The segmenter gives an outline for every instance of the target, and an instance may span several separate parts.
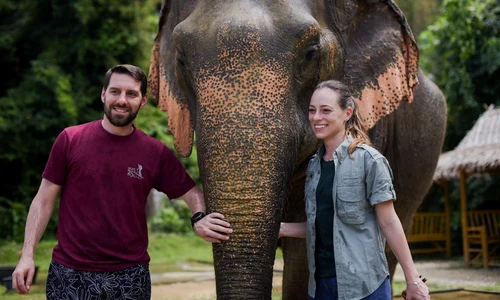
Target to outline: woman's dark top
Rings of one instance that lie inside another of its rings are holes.
[[[317,205],[316,224],[316,232],[317,232],[315,256],[316,264],[316,278],[330,278],[336,276],[333,242],[333,221],[334,211],[332,195],[333,183],[335,172],[334,160],[328,161],[321,160],[321,174],[316,192]]]

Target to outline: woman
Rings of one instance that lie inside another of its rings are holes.
[[[392,183],[392,172],[385,157],[372,147],[366,133],[366,127],[359,115],[356,103],[345,85],[337,81],[327,81],[319,84],[312,96],[309,108],[309,121],[317,138],[323,140],[323,144],[309,162],[305,188],[307,223],[281,223],[280,236],[299,237],[306,237],[310,275],[309,280],[309,299],[392,299],[387,260],[384,251],[386,238],[389,245],[402,267],[407,282],[406,299],[430,299],[428,288],[420,278],[414,265],[401,223],[394,210],[393,203],[396,197]]]

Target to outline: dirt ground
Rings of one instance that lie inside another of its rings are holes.
[[[476,290],[500,290],[500,268],[493,268],[485,269],[478,267],[467,267],[459,257],[455,259],[441,260],[417,260],[416,263],[417,270],[428,279],[428,283],[434,283],[447,288],[445,289],[459,289],[464,288]],[[190,270],[183,272],[156,274],[152,275],[153,284],[152,293],[152,299],[157,300],[167,299],[172,300],[207,300],[216,299],[214,273],[212,268],[208,267],[204,269]],[[282,278],[282,262],[278,260],[275,265],[275,276],[273,280],[273,289],[280,290]],[[403,273],[399,265],[393,278],[396,280],[404,280]],[[467,299],[459,295],[454,298]],[[483,299],[500,299],[500,295],[499,298],[492,298],[488,297]],[[176,282],[167,284],[164,282]]]

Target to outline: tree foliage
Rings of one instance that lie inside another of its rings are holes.
[[[475,121],[484,110],[484,106],[491,104],[500,105],[500,47],[500,0],[444,0],[441,17],[419,36],[419,45],[421,52],[421,66],[427,74],[442,90],[447,98],[448,110],[447,133],[444,151],[453,149],[473,125]]]

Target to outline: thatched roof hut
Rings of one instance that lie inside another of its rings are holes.
[[[453,179],[458,179],[460,176],[460,170],[462,170],[467,174],[494,173],[500,174],[500,107],[495,108],[491,105],[480,117],[472,128],[454,150],[442,154],[439,159],[434,176],[434,180],[438,182],[447,181]]]
[[[491,240],[486,237],[486,229],[483,225],[480,241],[480,248],[473,248],[478,242],[477,225],[471,223],[473,220],[478,221],[480,215],[485,213],[481,211],[468,211],[467,204],[467,178],[472,175],[485,173],[496,174],[500,174],[500,108],[495,108],[491,104],[490,107],[482,114],[473,127],[466,135],[454,150],[441,154],[434,176],[434,180],[442,185],[445,190],[445,202],[448,214],[449,212],[448,204],[449,202],[448,181],[454,179],[459,179],[460,183],[460,196],[461,216],[464,258],[465,262],[469,264],[477,258],[482,258],[484,267],[487,268],[491,262],[488,246],[491,243],[500,243],[500,238],[495,237]],[[489,224],[496,224],[491,220],[497,220],[497,216],[492,215],[500,212],[490,211],[491,215],[488,220]],[[478,253],[473,260],[471,254],[476,254]]]

